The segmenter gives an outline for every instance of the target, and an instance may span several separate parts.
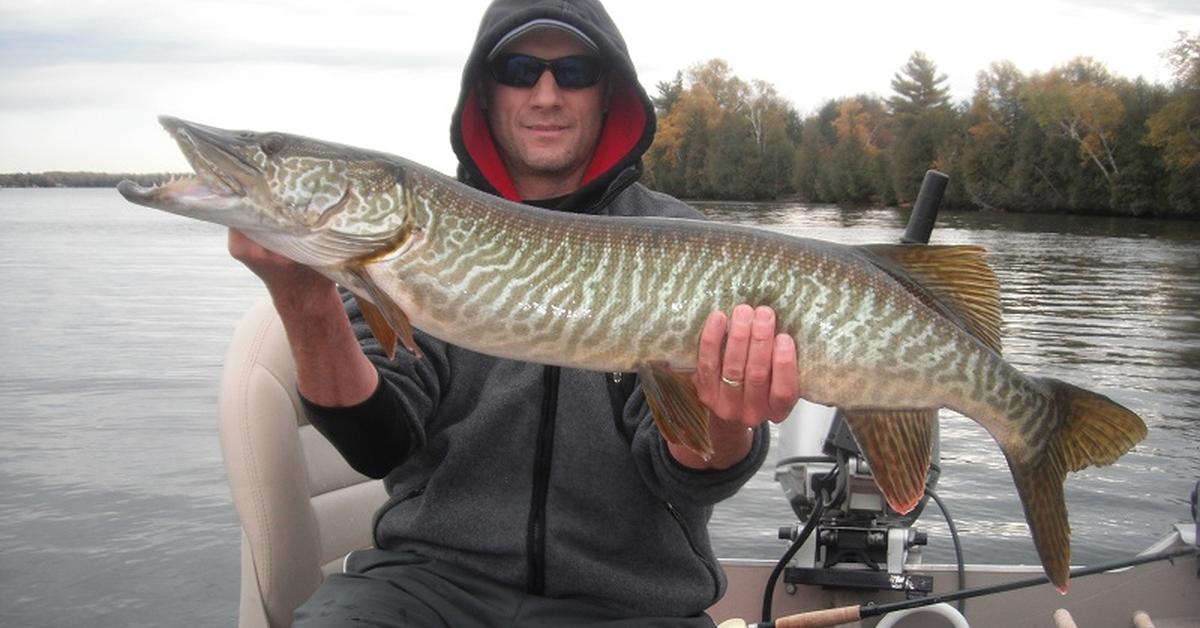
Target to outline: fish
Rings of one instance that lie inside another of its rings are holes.
[[[1023,374],[1002,357],[1000,291],[982,247],[971,245],[845,245],[740,226],[677,218],[574,215],[513,203],[465,185],[434,170],[390,154],[285,133],[228,130],[161,115],[159,121],[179,146],[195,174],[151,188],[123,180],[117,190],[133,203],[235,228],[266,248],[314,269],[353,292],[376,339],[392,356],[398,344],[419,356],[413,328],[462,347],[498,357],[604,372],[637,372],[657,427],[666,439],[711,455],[707,410],[700,404],[689,374],[695,368],[700,330],[709,313],[743,303],[772,307],[780,330],[796,338],[800,397],[843,409],[888,504],[899,513],[910,512],[923,495],[933,423],[940,408],[956,411],[980,424],[997,443],[1008,464],[1042,565],[1054,586],[1066,593],[1070,566],[1070,532],[1063,487],[1067,472],[1113,463],[1146,436],[1146,425],[1137,414],[1105,396],[1056,379]]]

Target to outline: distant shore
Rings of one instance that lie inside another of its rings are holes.
[[[69,188],[74,187],[95,188],[114,187],[122,180],[132,180],[144,186],[160,184],[174,177],[188,176],[181,173],[117,173],[74,171],[52,171],[39,173],[14,173],[0,174],[0,188]]]
[[[40,173],[0,173],[0,188],[114,188],[122,180],[132,180],[143,186],[159,185],[174,178],[194,176],[190,173],[116,173],[73,171],[53,171]],[[1089,211],[1082,209],[1048,208],[1015,210],[999,208],[991,208],[1001,211],[1021,213],[1105,216],[1125,216],[1149,218],[1169,218],[1189,220],[1200,220],[1200,213],[1168,216],[1156,216],[1151,213],[1125,212],[1099,208]],[[812,203],[792,194],[777,199],[758,201],[735,201],[708,199],[686,199],[691,203],[710,203],[734,205],[804,204]],[[942,209],[954,211],[975,211],[982,208],[975,206],[945,203]],[[868,203],[831,203],[843,207],[885,207],[889,205]],[[910,203],[900,203],[899,208],[907,209]]]

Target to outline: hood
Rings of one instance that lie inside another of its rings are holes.
[[[641,172],[641,158],[653,140],[656,122],[653,104],[639,83],[625,43],[615,24],[599,2],[591,0],[496,0],[486,10],[464,69],[458,101],[451,123],[451,143],[459,162],[458,177],[469,185],[514,201],[521,200],[496,148],[483,110],[478,106],[477,91],[482,87],[484,60],[493,47],[511,30],[534,19],[554,19],[576,27],[596,43],[610,68],[611,98],[596,151],[583,179],[581,189],[560,203],[561,209],[588,210],[619,177],[626,184],[636,181]]]

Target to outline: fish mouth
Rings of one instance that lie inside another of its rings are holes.
[[[176,141],[195,174],[172,180],[160,185],[144,187],[128,179],[119,183],[117,189],[128,201],[177,213],[188,213],[189,209],[204,209],[215,210],[232,205],[244,198],[251,182],[262,177],[262,171],[237,153],[236,148],[254,141],[254,134],[210,127],[169,116],[159,116],[159,122]]]

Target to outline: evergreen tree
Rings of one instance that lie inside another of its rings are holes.
[[[894,95],[887,100],[892,116],[892,126],[895,142],[891,157],[893,186],[897,198],[903,202],[915,199],[926,170],[935,166],[942,144],[950,138],[956,123],[956,114],[950,103],[946,75],[937,73],[936,65],[918,50],[912,54],[903,68],[893,76],[891,84]]]

